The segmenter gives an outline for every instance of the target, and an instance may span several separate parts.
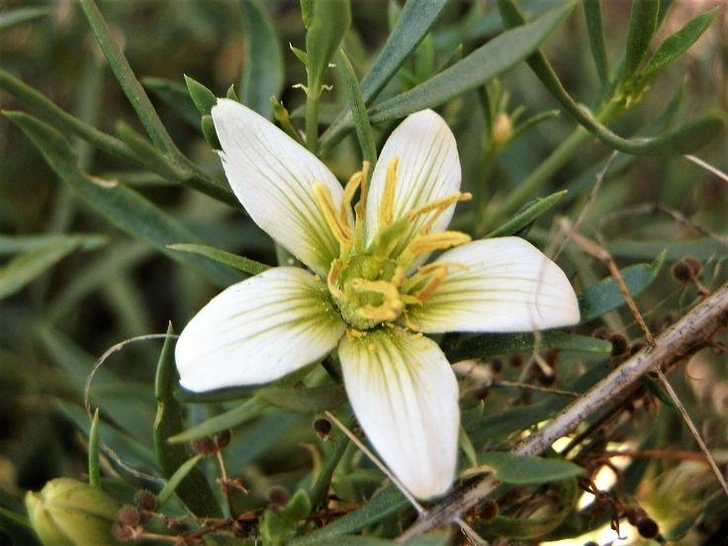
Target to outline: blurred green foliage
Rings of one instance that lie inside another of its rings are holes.
[[[160,354],[169,321],[179,330],[219,289],[277,262],[275,245],[244,213],[228,189],[212,148],[205,86],[217,97],[231,93],[317,146],[333,172],[344,181],[406,113],[433,106],[442,113],[458,139],[465,188],[475,199],[458,209],[455,227],[479,237],[518,233],[552,254],[563,242],[558,217],[567,217],[612,254],[649,325],[657,332],[726,280],[728,183],[680,155],[695,153],[724,173],[728,170],[728,142],[722,129],[728,98],[728,12],[721,2],[522,0],[520,12],[511,1],[407,1],[303,2],[306,13],[292,0],[101,1],[95,26],[93,1],[0,2],[0,204],[0,545],[34,542],[21,498],[57,476],[84,477],[92,422],[84,407],[85,388],[96,359],[117,342],[156,332],[157,339],[128,344],[107,359],[90,381],[90,404],[100,408],[99,443],[93,443],[106,492],[125,504],[143,487],[161,495],[166,516],[179,518],[181,528],[168,530],[157,520],[144,529],[150,533],[190,533],[210,544],[252,544],[256,535],[269,544],[386,544],[410,522],[414,511],[392,486],[380,489],[383,476],[337,430],[320,439],[312,425],[326,408],[347,412],[342,388],[293,388],[300,376],[262,390],[236,389],[207,396],[178,392],[170,352]],[[536,483],[508,483],[497,491],[499,515],[474,527],[487,538],[517,537],[525,543],[578,536],[639,506],[660,524],[661,534],[679,544],[709,544],[728,533],[728,504],[699,455],[685,455],[695,444],[677,414],[644,388],[631,402],[629,419],[585,438],[577,461],[591,479],[607,459],[605,449],[651,450],[653,457],[633,457],[610,494],[619,502],[576,510],[577,481],[568,470]],[[557,258],[579,292],[585,321],[573,332],[550,332],[535,341],[532,335],[446,336],[441,344],[450,357],[481,359],[477,367],[503,382],[489,387],[475,374],[462,378],[463,425],[470,447],[478,452],[510,449],[520,433],[564,408],[570,398],[544,387],[582,393],[625,357],[614,346],[638,347],[642,335],[602,262],[570,243]],[[727,380],[724,346],[716,345],[715,355],[702,353],[670,377],[721,463],[728,449]],[[199,533],[198,521],[185,517],[184,502],[199,517],[227,510],[215,456],[194,460],[189,440],[217,436],[233,427],[232,441],[219,452],[246,490],[230,486],[239,517],[232,532]],[[687,255],[702,265],[692,278],[674,278],[670,268]],[[456,533],[423,536],[412,544],[458,543]],[[190,100],[184,75],[201,85]],[[320,509],[331,480],[336,498]],[[103,54],[91,30],[110,41]],[[334,9],[336,25],[327,27],[325,9]],[[334,57],[342,34],[346,59]],[[505,474],[519,470],[504,459]],[[362,530],[368,538],[340,536]],[[269,103],[274,94],[286,110]]]

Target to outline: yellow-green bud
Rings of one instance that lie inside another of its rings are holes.
[[[39,493],[28,492],[25,501],[31,524],[44,546],[83,546],[116,545],[120,544],[112,535],[112,525],[118,517],[120,506],[117,502],[102,491],[82,482],[68,478],[58,478],[48,482]]]
[[[493,140],[496,146],[499,147],[506,143],[510,139],[513,134],[513,123],[509,115],[501,111],[496,117],[493,126],[492,134]]]

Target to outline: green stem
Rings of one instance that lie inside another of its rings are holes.
[[[490,211],[485,217],[489,228],[499,225],[516,210],[545,186],[552,176],[573,157],[583,143],[591,136],[589,132],[579,125],[566,140],[529,175],[524,181],[508,194],[504,201],[498,204],[497,209]]]
[[[316,89],[312,89],[309,87],[307,91],[306,99],[305,118],[306,148],[314,154],[317,154],[319,146],[318,123],[318,113],[319,105],[320,87]]]
[[[308,492],[312,507],[317,507],[326,501],[328,491],[333,474],[349,444],[349,440],[345,435],[341,434],[336,439],[336,444],[333,450],[329,452],[328,456],[325,461],[318,476]],[[350,422],[350,427],[354,422]]]

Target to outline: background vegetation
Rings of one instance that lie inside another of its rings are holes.
[[[305,93],[294,85],[307,82],[306,68],[287,47],[309,48],[298,1],[215,0],[98,2],[108,28],[92,27],[92,1],[5,2],[0,2],[0,175],[0,544],[34,544],[22,496],[56,477],[103,476],[103,489],[121,504],[136,504],[120,521],[150,543],[179,535],[211,544],[286,543],[296,537],[299,544],[345,544],[339,533],[362,532],[351,544],[385,544],[414,522],[415,512],[335,426],[329,434],[322,411],[348,416],[340,388],[228,393],[202,399],[175,390],[172,357],[161,351],[163,339],[128,344],[103,363],[90,384],[91,406],[101,408],[94,441],[84,393],[93,364],[109,347],[136,336],[178,330],[221,288],[248,274],[214,259],[168,248],[173,243],[204,244],[268,264],[276,264],[275,246],[230,198],[218,160],[203,135],[200,113],[187,93],[184,74],[223,97],[232,84],[243,101],[273,117],[268,97],[276,95],[300,131],[306,127]],[[548,466],[514,471],[515,460],[489,460],[486,453],[511,450],[524,431],[549,418],[644,345],[644,337],[603,260],[606,249],[623,275],[648,326],[657,334],[726,282],[728,181],[684,156],[691,153],[726,173],[728,146],[721,120],[727,107],[728,13],[721,1],[521,1],[530,30],[514,39],[519,21],[509,1],[407,2],[353,0],[350,25],[341,45],[351,60],[368,106],[377,147],[407,111],[436,106],[457,136],[465,188],[476,198],[458,208],[455,225],[477,237],[516,232],[557,258],[581,296],[583,323],[569,333],[514,336],[447,337],[441,341],[451,359],[469,359],[460,366],[465,431],[463,469],[475,461],[496,468],[503,485],[463,519],[492,544],[569,539],[571,544],[615,539],[587,533],[610,524],[630,543],[721,544],[728,531],[728,500],[678,411],[656,378],[645,378],[628,397],[605,399],[602,410],[584,422],[566,456],[586,469],[577,477],[572,466]],[[728,371],[719,326],[689,362],[678,360],[664,370],[724,474],[728,457]],[[362,161],[360,142],[352,131],[339,142],[329,127],[349,101],[345,86],[353,81],[337,58],[309,58],[309,63],[332,61],[318,113],[321,124],[320,153],[332,170],[344,181]],[[156,126],[145,103],[133,108],[122,85],[137,83],[112,60],[115,76],[97,42],[100,36],[118,44],[162,121]],[[222,519],[220,532],[204,534],[190,515],[222,517],[226,488],[236,507],[236,523]],[[166,439],[184,432],[179,441],[214,435],[194,447],[208,456],[165,481],[193,454]],[[419,538],[417,544],[457,543],[467,540],[452,527]],[[148,489],[167,501],[150,522],[137,490]],[[597,246],[565,242],[572,227]],[[221,459],[229,476],[241,478],[218,485]],[[438,73],[458,67],[460,71],[437,81]],[[549,78],[548,62],[566,91]],[[333,499],[322,504],[331,477]],[[599,122],[575,105],[587,104]],[[377,58],[385,41],[392,49]]]

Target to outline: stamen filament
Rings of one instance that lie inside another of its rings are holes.
[[[348,225],[349,212],[350,214],[352,200],[356,191],[360,186],[362,179],[362,172],[360,171],[353,174],[345,186],[340,211],[340,222]]]
[[[431,252],[437,250],[442,250],[464,244],[471,241],[471,237],[465,233],[454,231],[447,231],[439,233],[433,233],[417,236],[409,243],[400,256],[398,260],[401,263],[404,259],[408,262],[418,255]]]
[[[370,162],[364,160],[360,174],[359,185],[360,191],[359,200],[354,207],[355,215],[354,240],[354,251],[363,251],[366,240],[365,228],[366,208],[366,202],[368,195]]]
[[[429,234],[437,220],[448,207],[460,201],[466,201],[472,199],[472,194],[458,192],[453,194],[427,203],[420,208],[409,213],[407,217],[411,222],[418,217],[433,211],[435,212],[420,229],[420,234]]]
[[[385,185],[378,213],[378,221],[381,226],[389,226],[393,221],[393,211],[394,201],[397,170],[400,158],[396,157],[388,164],[385,181]]]
[[[347,216],[339,217],[337,214],[332,195],[327,187],[319,181],[313,183],[312,188],[314,195],[327,223],[329,226],[334,236],[343,248],[350,248],[352,243],[352,235]]]

